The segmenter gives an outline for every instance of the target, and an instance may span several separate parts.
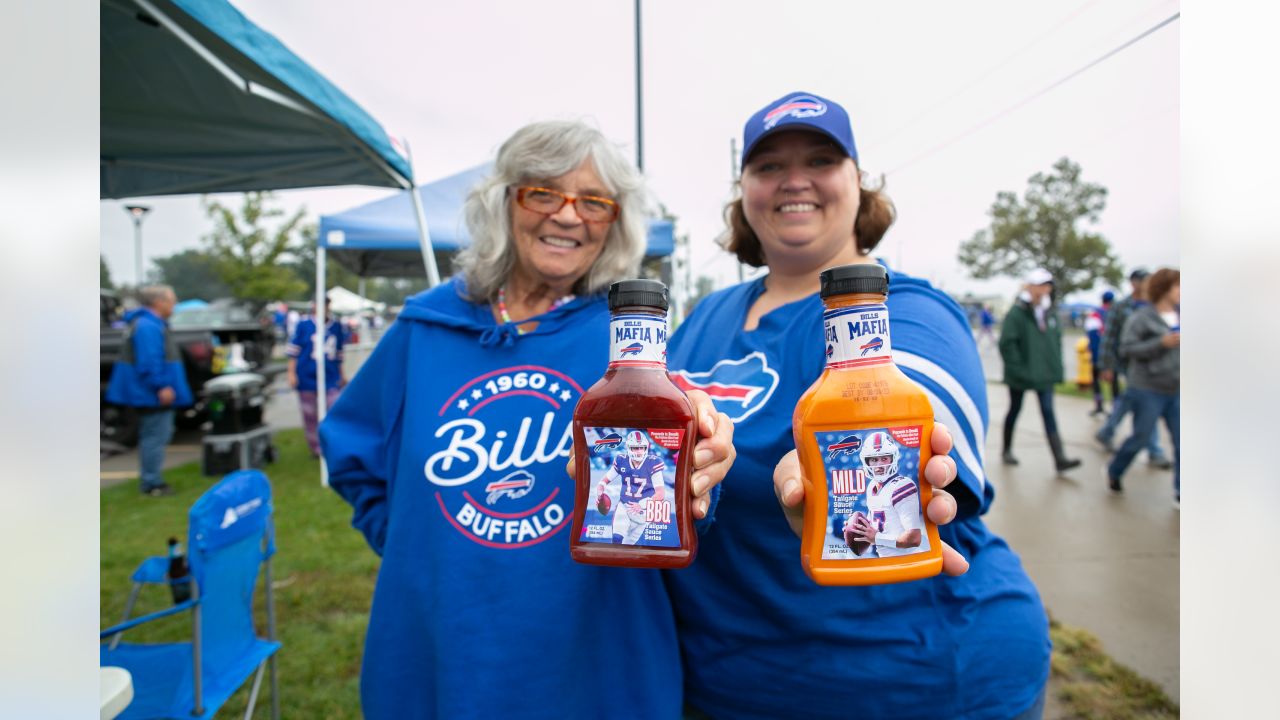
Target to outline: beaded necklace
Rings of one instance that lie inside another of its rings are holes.
[[[503,323],[512,324],[513,322],[505,303],[505,288],[499,288],[497,302],[497,308],[500,316]],[[567,303],[575,299],[574,295],[570,294],[555,301],[546,312],[550,312]],[[518,334],[525,334],[525,331],[517,325],[516,330]]]

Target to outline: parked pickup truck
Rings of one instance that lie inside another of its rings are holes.
[[[207,418],[206,400],[201,391],[206,381],[222,374],[247,371],[261,374],[268,380],[262,392],[267,393],[272,380],[287,367],[285,362],[271,360],[275,334],[269,319],[260,320],[248,309],[231,301],[220,300],[203,307],[178,310],[169,318],[170,334],[182,354],[187,378],[196,401],[194,406],[179,411],[176,420],[179,427],[199,427]],[[137,417],[133,409],[106,403],[105,394],[114,363],[119,356],[127,330],[120,318],[119,300],[105,290],[101,295],[102,309],[100,368],[101,372],[101,440],[105,451],[111,446],[134,446],[137,440]]]

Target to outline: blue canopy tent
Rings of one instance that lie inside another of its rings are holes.
[[[361,277],[421,277],[423,273],[409,193],[404,192],[332,215],[321,215],[318,242],[319,250]],[[440,253],[456,251],[466,246],[470,241],[463,217],[462,209],[468,192],[492,170],[492,163],[486,163],[419,187],[417,192],[432,234],[433,248]],[[674,248],[673,226],[670,221],[657,219],[649,223],[646,257],[670,256]]]

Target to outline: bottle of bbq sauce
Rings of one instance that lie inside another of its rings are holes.
[[[570,541],[571,558],[579,563],[654,568],[681,568],[692,563],[697,550],[688,485],[696,434],[692,404],[667,376],[666,361],[668,290],[662,283],[650,280],[624,280],[611,285],[608,296],[610,309],[610,362],[604,376],[583,395],[576,408],[573,421],[576,489]]]
[[[941,545],[936,527],[924,514],[932,492],[922,473],[929,456],[934,413],[923,389],[909,378],[892,362],[887,306],[888,276],[882,265],[868,263],[830,268],[820,274],[827,364],[822,374],[800,399],[794,413],[793,432],[803,470],[806,502],[801,543],[802,567],[820,585],[857,585],[891,583],[934,576],[942,570]]]

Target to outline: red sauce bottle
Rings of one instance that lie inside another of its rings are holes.
[[[662,283],[650,280],[624,280],[609,287],[611,359],[605,375],[584,394],[576,407],[573,421],[576,491],[570,541],[571,559],[581,563],[648,568],[682,568],[692,563],[697,550],[688,485],[696,436],[694,411],[688,399],[669,379],[666,368],[668,290]]]

